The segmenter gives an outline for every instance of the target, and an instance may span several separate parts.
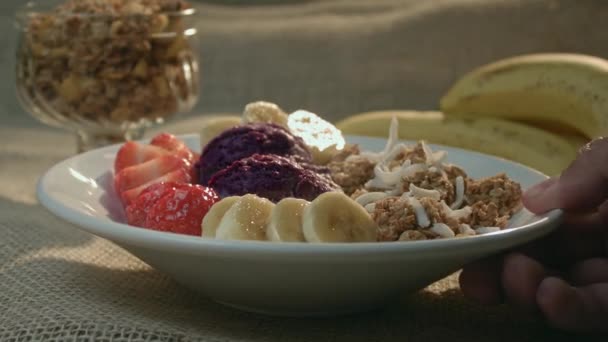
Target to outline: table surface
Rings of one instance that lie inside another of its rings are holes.
[[[551,329],[540,318],[515,311],[508,306],[482,307],[467,301],[460,292],[456,273],[413,295],[405,296],[383,310],[345,317],[314,319],[277,318],[244,313],[218,305],[184,288],[110,242],[83,232],[51,215],[36,202],[35,189],[36,180],[48,167],[74,154],[74,139],[70,133],[43,126],[23,112],[15,100],[12,81],[14,36],[9,18],[16,1],[2,2],[0,28],[11,33],[0,36],[0,43],[5,47],[0,60],[5,77],[0,84],[0,258],[0,341],[34,340],[69,341],[75,340],[134,341],[176,340],[235,341],[435,341],[443,339],[454,341],[533,341],[548,339],[556,341],[585,340],[601,340],[599,336],[578,336]],[[160,130],[176,133],[191,133],[204,115],[219,111],[238,111],[246,101],[261,98],[282,98],[291,106],[299,106],[295,100],[301,88],[287,89],[283,86],[271,87],[264,94],[255,86],[270,81],[285,81],[284,76],[268,76],[238,69],[243,59],[228,56],[236,50],[249,51],[242,38],[237,38],[222,51],[220,42],[227,34],[221,17],[241,18],[243,10],[208,4],[208,9],[217,24],[205,23],[210,47],[217,48],[217,54],[211,56],[208,85],[194,114],[151,131],[148,135]],[[384,86],[378,87],[381,81],[368,77],[376,86],[374,92],[365,87],[339,92],[340,101],[332,102],[326,93],[347,79],[344,68],[326,77],[336,79],[324,84],[323,79],[308,80],[312,91],[304,91],[301,107],[321,108],[334,113],[352,113],[381,102],[396,108],[407,108],[404,100],[421,107],[433,105],[430,99],[446,85],[426,87],[418,83],[417,91],[401,99],[392,92],[388,95],[376,96],[403,82],[386,75]],[[333,1],[335,6],[314,4],[300,5],[295,9],[277,6],[265,12],[254,9],[250,13],[270,13],[263,16],[295,16],[299,12],[317,11],[327,18],[334,18],[334,30],[348,23],[341,21],[340,13],[370,13],[363,1],[352,1],[358,6],[356,11],[347,12],[344,1]],[[430,74],[429,85],[442,78],[451,79],[456,72],[489,56],[474,60],[457,56],[453,67]],[[252,39],[277,43],[271,32],[261,28]],[[374,30],[385,37],[394,27],[383,21]],[[339,42],[337,54],[348,59],[349,45]],[[375,11],[397,6],[395,1],[379,1]],[[374,103],[358,102],[356,94],[365,90]],[[305,50],[310,34],[302,33],[299,48]],[[227,58],[227,69],[217,71],[221,58]],[[591,37],[588,45],[580,50],[597,51]],[[254,54],[261,68],[273,68],[261,62],[263,56]],[[403,1],[401,17],[407,16],[405,9],[411,1]],[[243,23],[234,19],[234,30],[239,31]],[[436,1],[443,4],[465,3],[465,1]],[[358,34],[373,34],[369,27]],[[426,99],[418,99],[421,93],[430,94]],[[550,1],[566,6],[567,1]],[[590,3],[580,1],[582,9]],[[228,70],[237,70],[230,78]],[[566,22],[555,19],[559,26]],[[354,102],[342,101],[350,97]],[[230,101],[231,95],[239,101]]]

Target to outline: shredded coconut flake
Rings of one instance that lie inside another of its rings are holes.
[[[396,189],[386,191],[385,193],[389,196],[398,196],[402,195],[403,192],[398,188],[394,188]]]
[[[496,232],[501,230],[501,228],[499,227],[478,227],[480,228],[476,228],[475,231],[478,234],[486,234]]]
[[[383,192],[370,192],[357,197],[355,201],[364,207],[369,204],[377,201],[387,197],[389,196],[387,193]]]
[[[420,142],[420,143],[425,156],[425,160],[427,164],[432,165],[433,163],[433,152],[431,148],[423,141]]]
[[[464,193],[465,191],[464,180],[462,176],[457,176],[455,179],[455,199],[451,206],[452,209],[456,209],[460,207],[462,204],[464,200]]]
[[[420,227],[424,228],[429,227],[431,223],[429,218],[424,208],[420,202],[416,198],[412,197],[406,197],[409,203],[412,207],[414,211],[416,217],[417,223]]]
[[[376,162],[379,162],[384,159],[384,157],[390,153],[398,142],[398,131],[399,123],[395,115],[394,117],[393,115],[389,129],[389,136],[386,143],[385,147],[383,151],[378,153],[376,152],[362,152],[360,155],[365,157]]]
[[[459,233],[465,235],[476,235],[476,231],[471,228],[470,225],[466,224],[460,224],[459,227]]]
[[[420,172],[424,172],[428,170],[427,165],[420,163],[416,164],[413,164],[409,166],[408,166],[401,171],[401,176],[405,178],[406,177],[412,177],[416,174]]]
[[[441,196],[440,192],[436,190],[431,190],[418,187],[412,183],[411,183],[409,187],[409,194],[414,197],[418,199],[423,198],[431,198],[436,200],[440,200]]]
[[[455,234],[446,224],[442,223],[434,223],[430,229],[430,231],[444,238],[454,237],[456,235]]]
[[[398,155],[404,150],[408,147],[404,144],[397,144],[387,153],[383,156],[381,163],[384,164],[389,162],[395,160]]]
[[[440,151],[434,152],[432,156],[433,162],[434,165],[441,166],[443,162],[447,157],[447,151],[442,151],[444,150]]]
[[[470,206],[466,206],[460,209],[455,210],[448,206],[445,202],[446,201],[441,201],[442,208],[447,217],[458,220],[462,219],[466,219],[471,215],[473,211],[471,207]]]
[[[376,204],[374,203],[370,203],[364,206],[364,207],[369,214],[370,212],[370,214],[374,212],[376,208]]]
[[[399,183],[400,179],[401,179],[400,174],[400,170],[398,169],[394,171],[390,171],[385,169],[380,163],[374,167],[374,173],[375,177],[374,180],[376,180],[388,187],[392,187]]]

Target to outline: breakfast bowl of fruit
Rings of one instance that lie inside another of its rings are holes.
[[[221,303],[244,310],[276,315],[315,316],[358,312],[382,307],[402,295],[417,291],[459,269],[467,263],[544,236],[555,228],[562,213],[558,209],[543,215],[534,215],[520,205],[523,190],[547,178],[544,174],[514,162],[471,151],[418,141],[399,141],[397,121],[393,119],[387,139],[345,136],[331,124],[304,109],[288,114],[272,103],[257,102],[246,105],[241,121],[206,140],[197,134],[175,136],[164,132],[144,141],[132,141],[88,151],[54,165],[39,180],[37,191],[39,202],[55,215],[85,231],[116,243],[149,265],[187,287]]]

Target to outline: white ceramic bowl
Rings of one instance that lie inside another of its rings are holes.
[[[123,210],[112,186],[112,168],[115,154],[119,147],[115,145],[78,155],[57,164],[41,177],[37,190],[40,203],[57,216],[93,234],[113,241],[156,269],[169,275],[182,284],[206,295],[216,301],[245,310],[280,315],[329,315],[362,311],[379,307],[400,295],[418,290],[456,271],[469,262],[536,239],[552,231],[557,225],[562,212],[554,211],[542,216],[536,216],[524,210],[517,214],[511,221],[508,229],[485,235],[456,239],[379,243],[322,244],[221,241],[149,230],[124,224]],[[526,187],[547,178],[543,174],[518,164],[486,155],[453,148],[430,145],[434,148],[448,150],[448,161],[462,166],[472,178],[488,176],[503,172]],[[347,137],[348,141],[361,144],[362,149],[380,151],[386,142],[382,139]],[[199,138],[195,135],[181,136],[191,148],[199,150]]]

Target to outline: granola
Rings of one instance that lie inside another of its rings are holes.
[[[358,147],[351,145],[346,147],[334,157],[327,165],[331,173],[332,178],[343,190],[348,196],[363,188],[364,184],[373,176],[374,162],[368,158],[361,156]]]
[[[520,185],[509,179],[503,172],[495,176],[478,180],[467,179],[467,183],[466,202],[470,205],[474,205],[480,202],[487,205],[494,204],[498,211],[499,215],[505,216],[513,213],[519,209],[521,197]]]
[[[55,113],[55,117],[66,117],[72,120],[117,124],[145,120],[154,121],[167,117],[192,105],[197,95],[197,64],[184,21],[183,11],[191,6],[182,0],[69,0],[48,12],[31,14],[25,23],[23,44],[20,50],[19,62],[22,66],[21,78],[28,92],[40,108]]]
[[[423,141],[410,145],[391,143],[389,138],[389,143],[383,152],[377,154],[362,152],[353,147],[339,155],[330,164],[332,175],[351,197],[366,209],[378,226],[378,241],[405,241],[460,237],[484,234],[505,228],[510,218],[521,206],[522,191],[520,185],[502,174],[482,179],[472,179],[458,166],[444,162],[447,153],[443,151],[434,151]],[[352,183],[349,183],[349,176],[354,176]]]

